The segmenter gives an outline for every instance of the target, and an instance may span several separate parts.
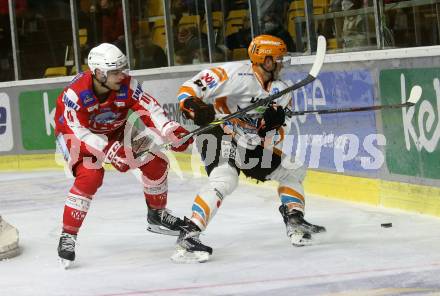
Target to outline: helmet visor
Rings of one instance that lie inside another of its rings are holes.
[[[129,75],[129,71],[130,71],[128,67],[123,67],[123,68],[112,70],[107,71],[107,74],[116,75],[117,75],[123,74],[127,76]]]

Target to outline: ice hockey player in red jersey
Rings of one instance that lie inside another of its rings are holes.
[[[290,126],[284,110],[291,102],[291,95],[287,94],[275,100],[275,104],[255,109],[244,116],[212,129],[205,134],[198,136],[196,142],[209,177],[209,183],[201,188],[193,202],[191,219],[186,218],[177,242],[176,250],[171,259],[176,262],[206,262],[212,253],[212,248],[203,244],[199,238],[200,233],[205,230],[224,200],[237,186],[239,173],[262,182],[270,180],[279,182],[278,193],[281,203],[279,209],[286,227],[286,231],[291,243],[296,246],[309,245],[312,240],[312,234],[325,231],[324,227],[308,223],[304,218],[304,209],[305,201],[302,183],[306,169],[301,165],[285,165],[290,158],[282,153],[281,143]],[[268,35],[260,35],[253,39],[248,49],[251,63],[234,62],[202,71],[182,85],[178,94],[179,104],[184,115],[194,121],[196,125],[203,126],[215,120],[216,114],[231,114],[259,100],[284,89],[289,86],[277,78],[282,67],[282,61],[287,51],[286,46],[281,39]]]
[[[148,230],[160,233],[178,235],[179,226],[183,224],[182,220],[170,214],[166,208],[167,198],[167,183],[168,161],[165,155],[159,152],[151,153],[146,152],[150,147],[152,140],[127,121],[129,111],[131,110],[138,114],[144,125],[154,131],[161,139],[176,144],[171,148],[175,151],[184,151],[193,139],[182,144],[178,139],[189,132],[176,122],[169,119],[157,101],[143,90],[141,84],[129,75],[126,56],[114,45],[103,43],[91,49],[88,58],[89,71],[78,74],[62,92],[58,97],[55,117],[57,142],[58,149],[62,152],[75,178],[65,202],[63,218],[63,227],[58,248],[58,253],[64,266],[68,267],[75,259],[75,245],[77,234],[88,211],[91,202],[98,189],[102,184],[104,173],[103,163],[109,163],[118,171],[125,172],[131,169],[139,169],[142,174],[143,191],[148,209],[147,219],[148,223]]]

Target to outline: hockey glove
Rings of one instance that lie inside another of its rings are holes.
[[[171,150],[178,152],[180,152],[186,150],[189,145],[194,141],[192,137],[187,140],[186,142],[182,143],[181,142],[181,138],[190,133],[189,132],[179,124],[176,122],[172,121],[165,125],[164,130],[165,137],[169,140],[172,144]]]
[[[265,137],[267,132],[276,129],[280,128],[284,123],[285,119],[285,112],[283,107],[271,105],[265,111],[263,115],[263,119],[260,120],[258,128],[258,135],[263,138]]]
[[[124,147],[119,141],[114,141],[113,143],[109,143],[108,147],[103,151],[106,153],[105,160],[106,163],[111,163],[117,170],[121,172],[125,172],[129,170],[130,168],[129,164],[127,163],[126,158]]]
[[[213,105],[204,103],[201,99],[194,97],[188,97],[181,103],[180,107],[185,117],[189,119],[193,119],[194,123],[199,126],[204,126],[208,124],[213,121],[214,121],[215,117],[215,111]]]

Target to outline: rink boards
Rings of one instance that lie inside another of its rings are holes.
[[[323,68],[316,81],[293,94],[293,110],[307,110],[401,103],[407,97],[412,86],[419,85],[423,88],[422,98],[416,107],[392,111],[300,116],[293,119],[288,152],[295,155],[302,151],[301,158],[310,169],[305,182],[306,191],[312,194],[387,207],[397,208],[431,215],[440,216],[440,148],[438,144],[440,137],[440,68],[439,47],[382,51],[372,62],[367,59],[373,55],[359,53],[328,55]],[[54,154],[53,116],[56,96],[71,78],[55,78],[11,83],[0,83],[0,170],[25,170],[60,166],[55,163]],[[132,72],[150,93],[158,99],[172,118],[186,125],[190,129],[196,128],[181,117],[176,101],[177,87],[207,65],[193,65],[171,70],[166,68]],[[283,75],[284,81],[295,82],[302,78],[309,69],[312,58],[292,58],[292,65],[286,67]],[[178,155],[180,169],[187,171],[191,169],[190,155]]]

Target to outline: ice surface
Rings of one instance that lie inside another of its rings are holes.
[[[21,252],[19,257],[0,262],[0,295],[105,295],[122,296],[145,295],[401,295],[438,295],[440,291],[440,219],[419,215],[309,196],[306,201],[306,220],[328,227],[328,232],[319,238],[314,246],[300,248],[291,246],[285,234],[285,228],[278,210],[279,203],[273,188],[241,184],[234,194],[228,197],[201,239],[206,244],[214,248],[212,260],[203,264],[174,264],[169,259],[174,249],[175,238],[146,232],[146,210],[141,187],[133,175],[111,171],[106,173],[103,187],[98,191],[78,237],[77,259],[73,268],[66,271],[59,266],[56,252],[65,196],[72,183],[60,170],[24,173],[0,173],[0,212],[7,221],[19,228]],[[182,179],[170,174],[168,206],[176,215],[189,215],[194,195],[206,179],[187,176]],[[393,228],[381,228],[381,223],[393,223]]]

